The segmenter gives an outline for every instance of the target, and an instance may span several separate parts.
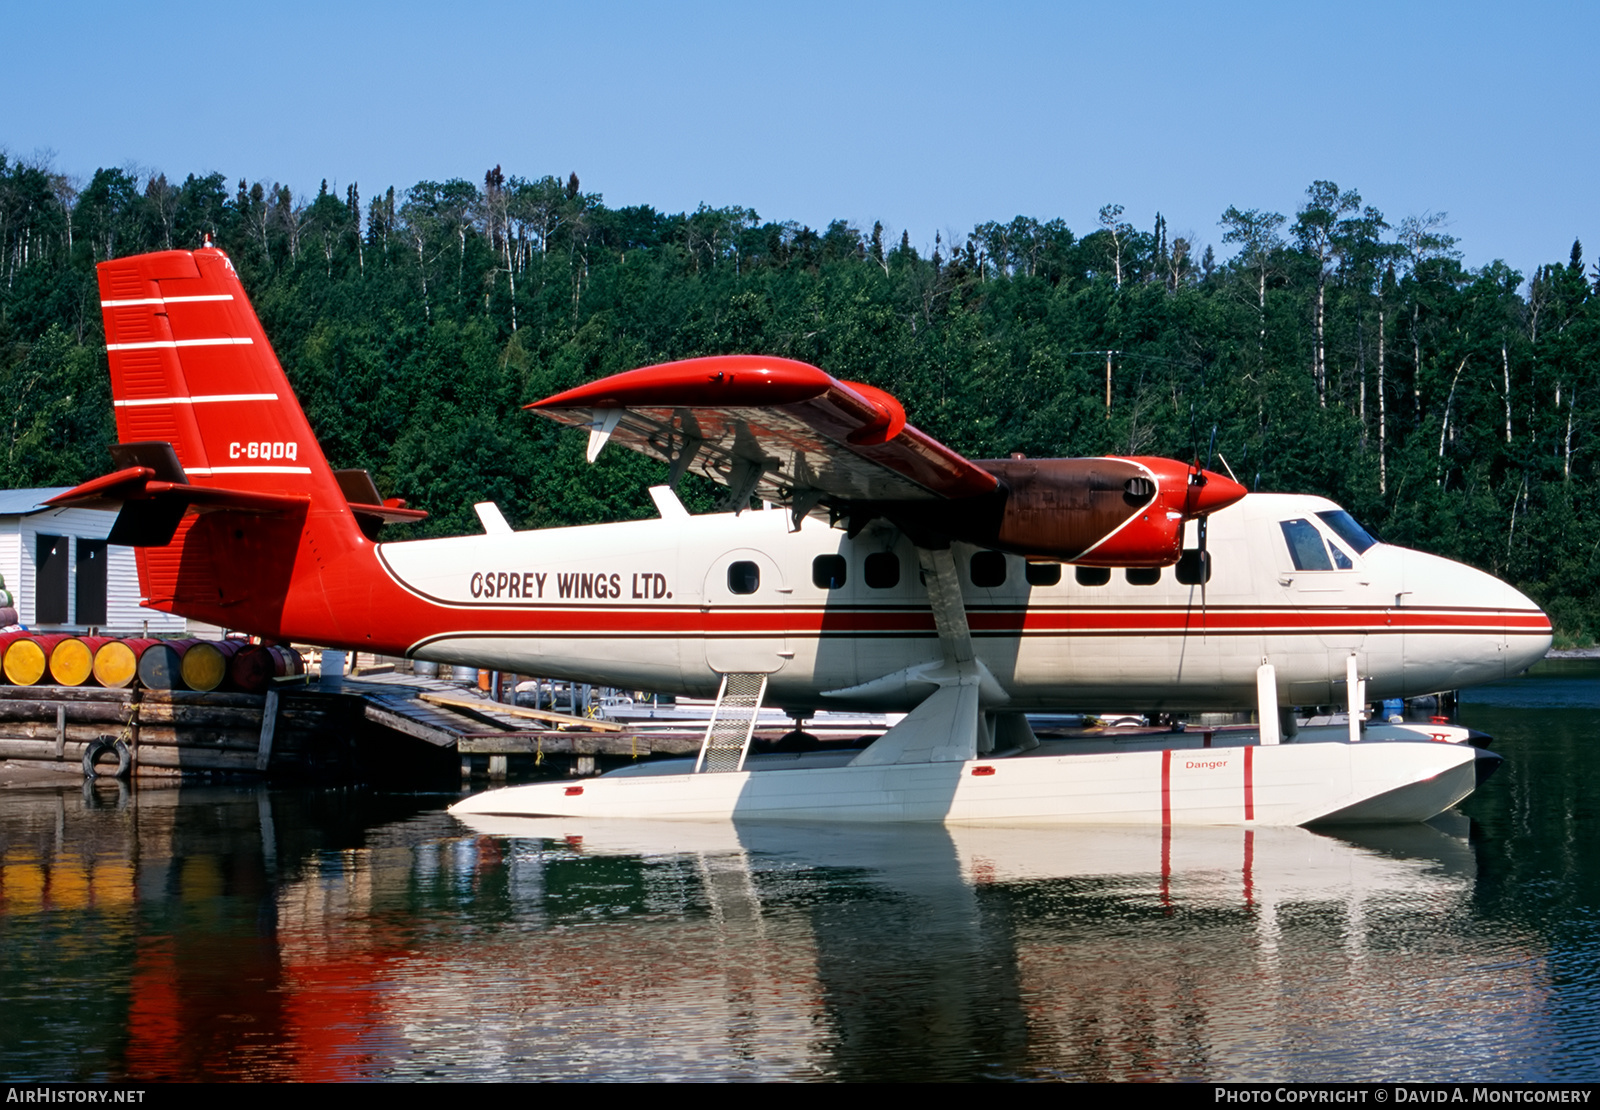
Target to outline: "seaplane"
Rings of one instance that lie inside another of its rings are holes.
[[[1471,567],[1381,542],[1326,498],[1254,493],[1201,465],[1154,457],[969,460],[916,428],[891,394],[785,358],[728,354],[617,373],[531,404],[533,412],[587,432],[591,463],[607,448],[638,450],[665,465],[653,520],[516,531],[492,503],[478,506],[483,535],[384,543],[381,528],[426,515],[378,492],[368,473],[330,467],[225,253],[210,246],[105,261],[97,267],[118,435],[113,470],[53,500],[119,510],[109,542],[133,546],[146,605],[260,636],[717,700],[697,757],[644,762],[596,777],[493,789],[456,804],[459,815],[724,820],[1286,825],[1423,820],[1462,800],[1478,781],[1476,750],[1455,726],[1365,724],[1360,709],[1371,699],[1410,696],[1511,677],[1541,658],[1551,642],[1550,620],[1517,590]],[[1115,740],[1040,740],[1027,713],[1113,706],[1175,711],[1254,707],[1262,727],[1247,735],[1193,731]],[[900,722],[860,750],[753,751],[753,716],[765,704],[802,719],[824,707],[905,713]],[[1349,704],[1349,728],[1318,738],[1294,731],[1293,705]],[[726,488],[722,511],[691,516],[674,490],[691,471]]]

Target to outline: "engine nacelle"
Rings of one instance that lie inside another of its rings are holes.
[[[1157,567],[1175,564],[1181,556],[1184,522],[1229,505],[1245,496],[1244,488],[1226,477],[1169,459],[1149,457],[1026,460],[982,460],[978,464],[1000,479],[1004,502],[988,542],[1000,550],[1074,564],[1105,567]]]

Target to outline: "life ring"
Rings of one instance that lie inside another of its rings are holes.
[[[131,768],[131,751],[123,741],[103,736],[88,744],[83,757],[83,768],[86,779],[102,777],[106,774],[97,767],[98,758],[108,753],[115,753],[117,760],[117,768],[108,776],[120,779],[126,778]]]

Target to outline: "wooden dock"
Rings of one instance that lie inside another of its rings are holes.
[[[123,743],[130,754],[128,773],[139,778],[192,775],[261,777],[288,781],[349,782],[476,774],[504,777],[513,758],[544,774],[593,774],[607,764],[660,755],[689,755],[699,749],[701,731],[689,728],[677,732],[631,731],[613,724],[497,703],[473,690],[436,679],[400,674],[380,674],[329,681],[283,680],[266,694],[44,686],[0,686],[0,760],[79,768],[89,747],[103,740]],[[114,758],[102,762],[102,773],[111,771]]]

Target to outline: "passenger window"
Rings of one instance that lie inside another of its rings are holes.
[[[1046,562],[1042,563],[1028,562],[1025,566],[1025,575],[1027,583],[1032,586],[1048,587],[1058,585],[1061,579],[1061,567],[1060,563]]]
[[[1127,568],[1125,572],[1126,581],[1131,585],[1140,586],[1152,586],[1159,582],[1161,574],[1161,568]]]
[[[972,584],[979,588],[994,588],[1003,585],[1006,579],[1006,560],[1002,553],[991,551],[979,551],[972,556],[969,567]]]
[[[839,555],[820,555],[813,560],[812,583],[819,589],[833,590],[842,588],[845,584],[847,564],[845,558]]]
[[[900,560],[895,552],[877,552],[866,556],[864,567],[864,575],[867,586],[874,589],[890,589],[898,585],[900,580]]]
[[[1305,519],[1295,519],[1281,522],[1281,527],[1285,536],[1295,569],[1303,571],[1328,571],[1333,569],[1320,532]]]
[[[1100,567],[1078,566],[1075,569],[1075,580],[1080,586],[1095,587],[1105,586],[1109,583],[1111,574],[1110,568]]]
[[[760,573],[758,565],[751,561],[738,561],[731,564],[728,569],[728,587],[731,593],[739,595],[747,595],[756,592],[760,583]]]

